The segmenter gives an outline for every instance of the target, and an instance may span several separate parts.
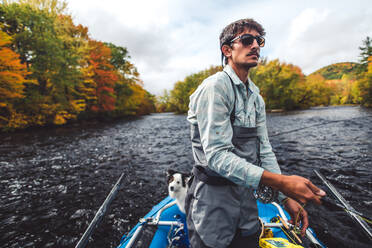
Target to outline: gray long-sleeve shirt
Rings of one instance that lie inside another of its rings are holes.
[[[190,97],[190,101],[188,115],[187,119],[191,124],[199,126],[200,138],[208,163],[209,168],[239,185],[250,187],[257,188],[261,178],[264,169],[276,173],[281,173],[280,169],[268,138],[266,122],[265,104],[257,86],[248,78],[249,85],[248,90],[246,86],[239,78],[230,66],[226,65],[223,70],[232,78],[236,93],[236,101],[230,80],[224,72],[219,72],[205,79],[197,89]],[[244,159],[231,152],[233,147],[232,140],[233,130],[230,121],[230,114],[233,109],[234,102],[235,100],[235,115],[234,126],[254,127],[257,126],[260,143],[260,153],[261,167],[248,162]]]

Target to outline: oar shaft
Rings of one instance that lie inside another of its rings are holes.
[[[336,203],[326,197],[324,197],[320,200],[322,201],[322,205],[327,206],[331,208],[335,208],[339,210],[352,212],[353,213],[368,220],[368,221],[372,221],[372,219],[368,216],[364,215],[364,214],[359,212],[355,210],[346,209],[344,206],[338,203]]]
[[[348,203],[336,189],[322,174],[316,170],[314,170],[315,174],[319,177],[328,188],[334,196],[335,198],[339,200],[341,204],[345,207],[346,211],[351,217],[362,229],[368,237],[372,240],[372,231],[368,224],[363,220],[356,214],[353,212],[356,212],[352,206]]]
[[[103,203],[97,212],[94,218],[77,244],[75,248],[81,248],[85,247],[87,243],[89,238],[92,234],[95,228],[99,223],[105,214],[109,206],[116,195],[120,187],[121,182],[124,176],[123,172],[120,177]]]

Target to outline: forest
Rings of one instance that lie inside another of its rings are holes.
[[[75,25],[70,15],[66,14],[66,2],[55,0],[29,0],[27,1],[5,1],[0,6],[0,129],[4,131],[25,128],[34,126],[59,125],[76,120],[98,118],[116,118],[124,116],[146,114],[155,111],[155,97],[145,90],[136,67],[130,61],[130,57],[126,48],[92,39],[89,35],[88,28],[81,25]]]
[[[367,107],[372,107],[372,46],[371,39],[367,37],[359,48],[360,52],[360,58],[359,63],[346,62],[333,64],[322,68],[306,76],[302,71],[301,68],[295,65],[282,62],[277,59],[269,61],[265,58],[261,59],[258,66],[250,70],[249,76],[260,89],[260,93],[265,100],[267,111],[274,110],[286,110],[303,109],[318,106],[357,104]],[[162,111],[184,113],[188,111],[189,97],[203,80],[218,71],[222,70],[222,66],[212,66],[209,68],[188,76],[182,81],[178,81],[172,90],[163,92],[163,95],[158,97],[157,102],[157,110]]]
[[[189,97],[204,79],[221,70],[222,66],[214,66],[187,76],[183,81],[176,82],[172,90],[166,91],[160,96],[156,97],[145,90],[136,66],[131,62],[128,49],[111,43],[94,40],[89,34],[88,28],[74,23],[72,17],[67,12],[67,3],[60,0],[27,0],[5,1],[0,6],[0,131],[9,131],[36,126],[59,125],[81,120],[122,118],[127,116],[140,115],[156,112],[169,112],[184,113],[188,111]],[[305,76],[300,67],[277,60],[261,59],[259,65],[250,71],[250,76],[260,89],[260,93],[264,97],[267,111],[276,109],[283,110],[303,109],[316,106],[355,104],[372,107],[372,50],[371,39],[367,36],[360,47],[360,63],[345,62],[327,66]]]

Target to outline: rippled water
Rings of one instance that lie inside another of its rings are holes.
[[[170,167],[184,171],[189,171],[193,163],[189,138],[189,129],[185,115],[161,114],[155,114],[135,119],[110,123],[99,123],[93,122],[72,126],[46,129],[0,135],[0,247],[74,247],[121,173],[126,173],[121,189],[112,204],[110,210],[90,240],[88,247],[114,247],[118,244],[122,234],[126,232],[156,203],[166,195],[165,171]],[[319,169],[350,203],[359,211],[372,217],[372,111],[358,107],[330,107],[287,113],[269,114],[267,123],[272,144],[283,172],[287,174],[297,174],[311,179],[318,185],[322,184],[311,170]],[[310,222],[322,240],[330,247],[368,247],[368,241],[345,213],[321,206],[317,207],[308,204],[307,209],[310,215]],[[291,130],[298,131],[282,134]]]

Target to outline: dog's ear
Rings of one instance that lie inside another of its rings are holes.
[[[174,175],[172,174],[178,173],[174,170],[170,169],[167,170],[167,175],[168,177]]]
[[[187,183],[191,175],[192,174],[188,174],[184,173],[182,175],[181,173],[182,181],[182,186],[185,187],[186,187],[186,183]]]
[[[171,169],[168,169],[167,174],[166,172],[167,178],[167,182],[168,184],[173,180],[173,176],[176,172],[177,174],[177,172]]]
[[[190,177],[191,177],[191,173],[182,173],[184,177],[187,177],[185,178]]]

